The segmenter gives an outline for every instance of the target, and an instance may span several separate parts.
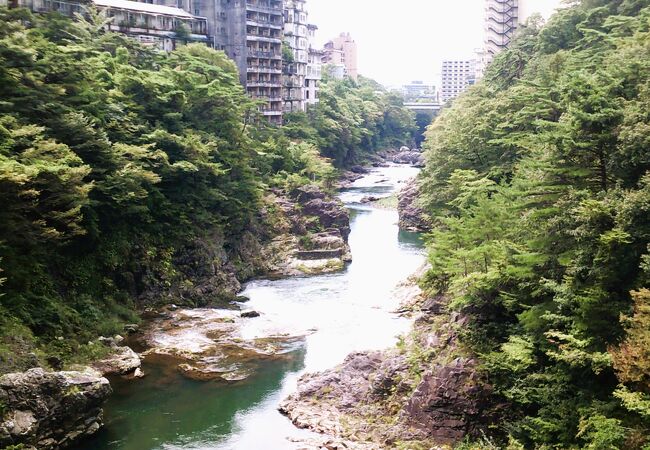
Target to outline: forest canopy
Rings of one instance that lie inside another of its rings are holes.
[[[426,139],[427,166],[421,178],[425,205],[437,224],[429,239],[431,269],[425,279],[428,290],[449,296],[451,308],[468,316],[470,325],[461,333],[464,345],[482,360],[482,368],[497,398],[509,406],[493,434],[497,441],[518,448],[650,448],[650,297],[648,293],[650,266],[650,9],[647,1],[616,1],[586,0],[557,12],[544,27],[536,20],[521,29],[512,45],[492,62],[483,81],[456,100],[428,129]]]

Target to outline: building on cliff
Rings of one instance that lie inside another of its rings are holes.
[[[265,100],[259,110],[273,123],[282,124],[282,39],[284,22],[282,0],[92,0],[93,4],[113,20],[106,26],[112,31],[124,33],[146,44],[168,51],[187,42],[200,42],[225,52],[237,65],[241,83],[252,98]],[[51,0],[0,0],[11,7],[24,7],[36,12],[57,11],[68,16],[83,12],[87,5],[81,1]]]

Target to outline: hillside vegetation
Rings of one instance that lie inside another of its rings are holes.
[[[329,157],[336,157],[337,166],[360,161],[382,143],[411,138],[412,118],[399,104],[390,111],[387,95],[347,81],[329,80],[323,91],[343,89],[350,95],[338,102],[339,118],[314,124],[309,135],[298,136],[289,129],[268,127],[241,86],[235,65],[224,54],[200,45],[185,45],[170,53],[157,52],[121,35],[104,32],[105,17],[93,10],[73,21],[56,14],[33,15],[24,10],[0,8],[0,261],[0,372],[33,366],[41,356],[56,356],[65,360],[94,356],[88,340],[121,331],[123,323],[137,320],[136,312],[156,302],[170,301],[196,305],[223,301],[219,285],[204,295],[192,285],[206,267],[230,267],[241,281],[257,273],[255,248],[244,248],[250,240],[271,238],[277,208],[267,203],[270,189],[282,193],[309,182],[329,185],[338,174]],[[350,145],[357,145],[359,129],[368,144],[364,152],[338,157],[332,150],[342,135],[354,135]],[[388,130],[381,126],[394,110],[404,119],[401,128]],[[327,101],[310,113],[321,118],[334,114]],[[197,253],[207,248],[214,259],[197,261]],[[189,298],[173,298],[174,293],[198,291]],[[358,129],[359,120],[367,121],[370,114],[374,125]],[[358,96],[366,99],[361,111],[355,106]]]
[[[484,81],[456,100],[428,129],[426,140],[427,167],[421,179],[426,206],[437,224],[429,240],[431,268],[424,281],[431,293],[444,293],[450,300],[450,308],[461,312],[471,319],[460,337],[464,348],[479,357],[504,418],[491,432],[497,447],[524,448],[650,448],[650,225],[650,2],[643,0],[584,0],[560,11],[543,27],[534,19],[520,31],[515,43],[492,62]]]

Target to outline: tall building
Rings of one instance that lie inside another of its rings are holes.
[[[341,72],[341,65],[344,69],[344,74],[355,81],[358,79],[357,56],[357,45],[349,33],[341,33],[338,37],[326,43],[323,50],[324,53],[322,63],[333,66],[334,70],[333,76],[338,76]]]
[[[561,5],[561,0],[485,0],[484,33],[484,45],[481,52],[480,65],[477,70],[478,78],[482,77],[485,69],[497,54],[508,47],[519,27],[534,14],[540,14],[544,19],[548,19]]]
[[[309,48],[308,39],[308,33],[307,12],[305,8],[305,0],[284,0],[284,43],[288,48],[284,51],[289,51],[289,55],[284,55],[283,66],[283,96],[285,112],[305,111],[305,90]]]
[[[441,99],[445,103],[455,98],[470,86],[476,82],[476,69],[477,61],[473,60],[447,60],[442,62],[442,76]]]
[[[268,118],[271,123],[281,124],[283,108],[282,89],[282,58],[283,8],[282,0],[229,0],[227,4],[227,22],[229,29],[226,50],[227,54],[235,61],[239,69],[241,82],[245,87],[248,94],[253,98],[260,99],[266,102],[261,108],[262,114]]]
[[[314,25],[308,25],[308,40],[309,44],[307,68],[305,83],[305,98],[307,105],[313,105],[319,102],[319,93],[322,76],[322,65],[323,51],[315,48],[314,44],[317,27]]]
[[[519,0],[485,0],[484,53],[484,64],[489,64],[495,55],[507,47],[511,41],[519,24]]]

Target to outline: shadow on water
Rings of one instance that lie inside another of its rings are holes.
[[[155,364],[145,364],[143,368],[148,377],[138,381],[110,380],[115,392],[105,407],[108,413],[106,425],[96,436],[81,443],[75,450],[106,450],[110,449],[139,450],[161,448],[201,443],[207,444],[220,436],[226,436],[233,432],[234,420],[237,414],[263,402],[265,398],[281,389],[283,381],[289,373],[297,373],[304,368],[305,349],[301,348],[281,360],[261,361],[257,373],[245,381],[232,384],[188,380],[180,375],[174,366]]]

